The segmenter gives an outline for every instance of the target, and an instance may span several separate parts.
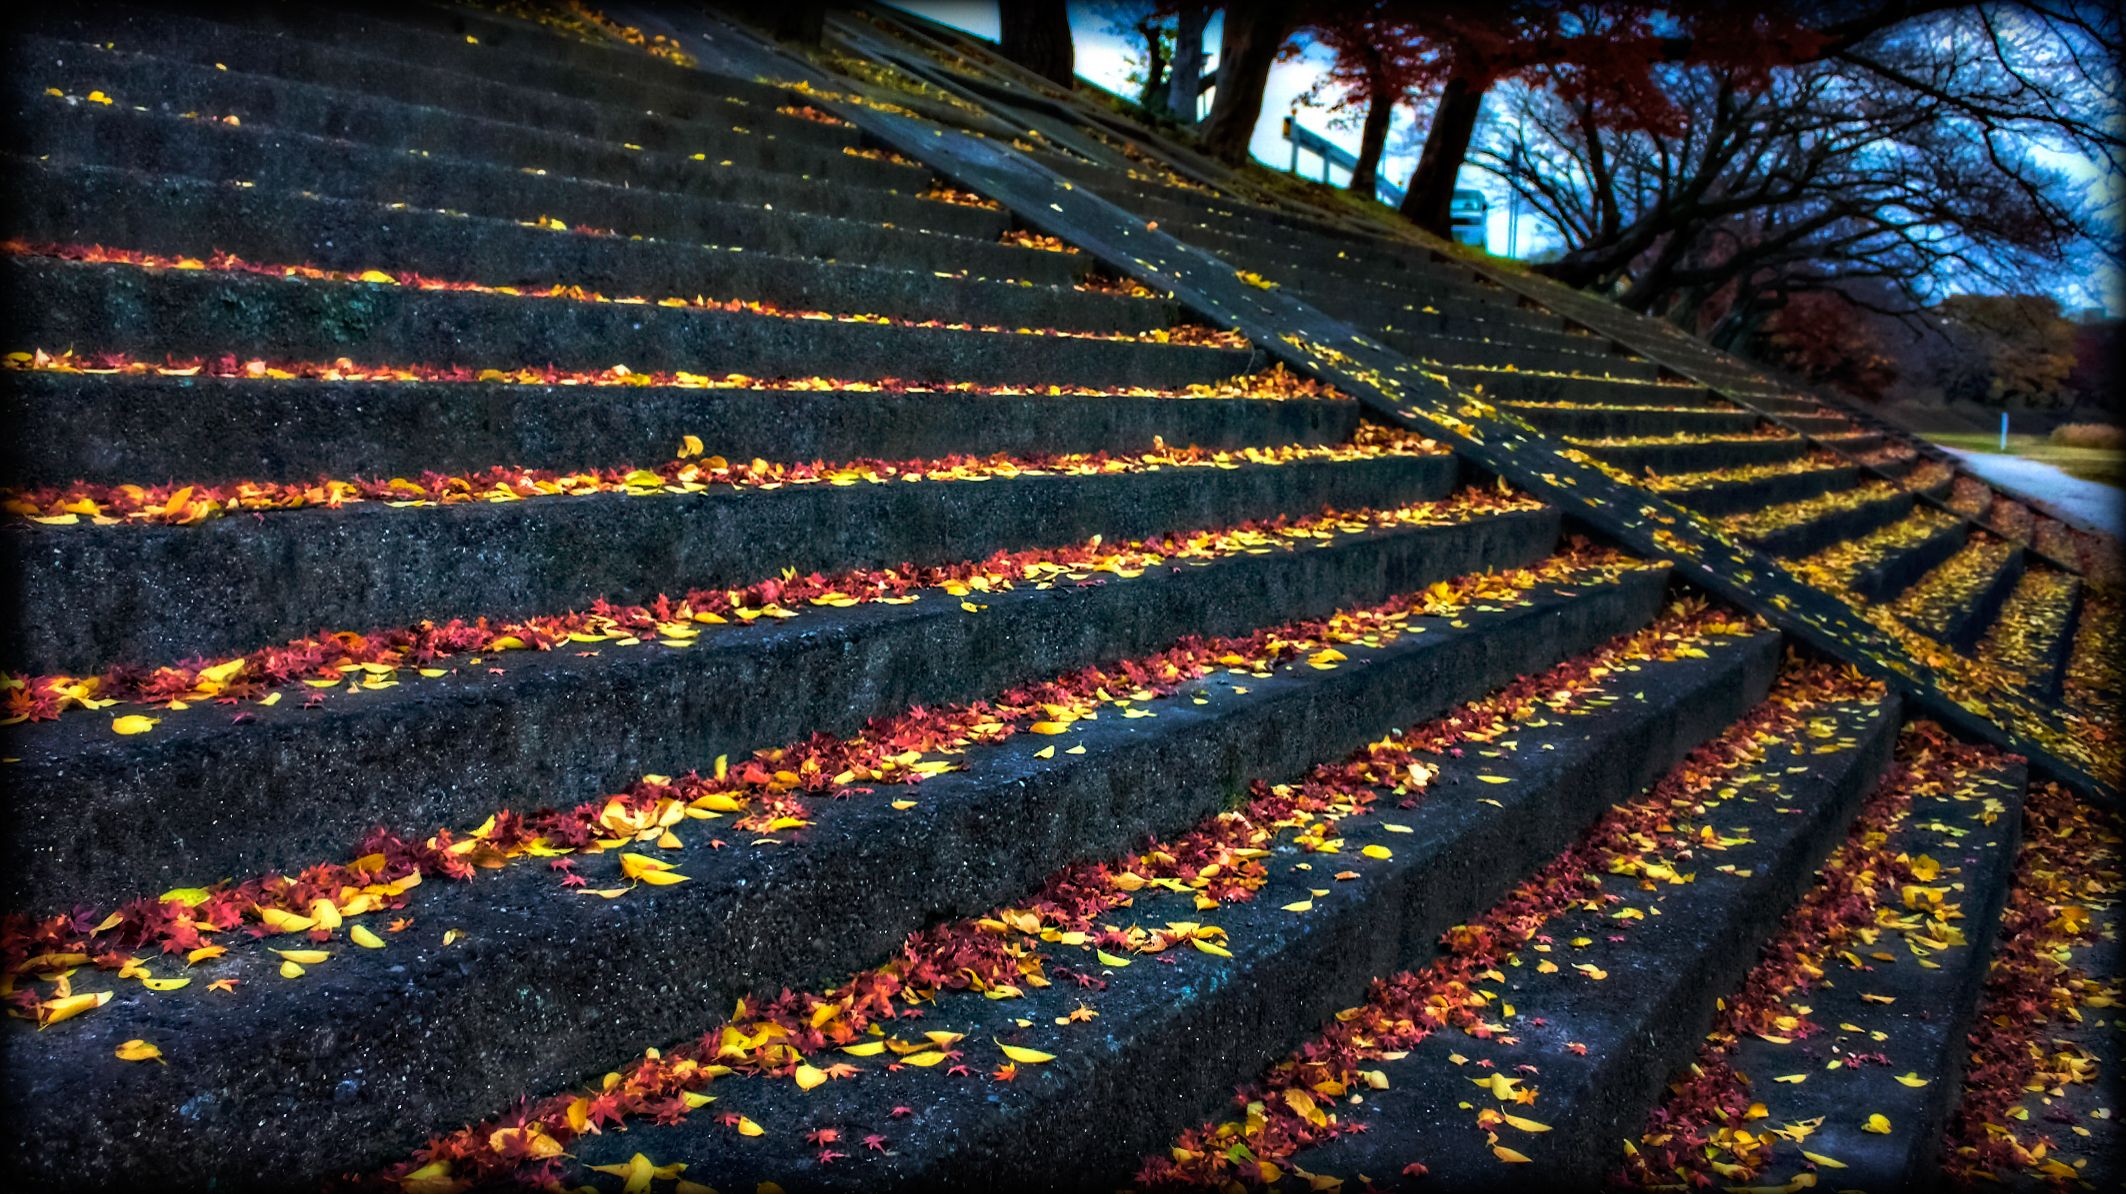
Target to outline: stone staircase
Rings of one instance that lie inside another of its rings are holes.
[[[117,5],[30,13],[10,48],[5,412],[18,431],[6,485],[9,816],[3,1172],[18,1189],[565,1186],[605,1190],[955,1188],[1514,1181],[1523,1159],[1566,1181],[1786,1178],[1836,1159],[1879,1189],[1979,1167],[2032,1173],[2109,1139],[2071,1066],[2060,1105],[2094,1133],[2044,1147],[2009,1113],[2035,1069],[1986,1026],[2070,1034],[2103,1063],[2118,847],[2112,814],[1909,712],[1895,690],[1807,651],[1444,445],[1417,435],[871,137],[787,77],[719,65],[751,35],[698,16],[666,42],[590,9],[326,11]],[[834,18],[840,61],[870,88],[920,53],[988,88],[886,87],[893,103],[966,129],[1029,130],[1023,154],[1397,349],[2033,698],[2108,726],[2117,599],[2055,530],[1868,424],[1711,357],[1668,357],[1423,245],[1235,184],[1217,192],[1152,157],[1070,151],[997,93],[1028,84],[936,27],[867,13]],[[1806,1139],[1735,1135],[1753,1100]]]

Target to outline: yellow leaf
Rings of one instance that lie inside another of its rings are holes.
[[[312,949],[301,949],[297,950],[279,950],[273,951],[289,961],[306,965],[319,964],[329,960],[330,955],[327,951]]]
[[[1775,1077],[1774,1081],[1782,1083],[1795,1084],[1799,1084],[1805,1081],[1808,1075],[1804,1074],[1792,1074],[1788,1075]]]
[[[1530,1163],[1530,1158],[1513,1149],[1500,1145],[1494,1145],[1492,1150],[1499,1160],[1508,1163]]]
[[[1825,1168],[1842,1169],[1848,1167],[1843,1163],[1825,1155],[1803,1150],[1802,1155],[1810,1161]]]
[[[931,1067],[945,1060],[946,1056],[943,1052],[931,1049],[902,1058],[903,1063],[925,1068]]]
[[[639,881],[654,886],[669,886],[688,881],[689,877],[673,871],[653,871],[644,873],[637,877]]]
[[[824,1071],[808,1064],[800,1064],[796,1069],[794,1075],[796,1081],[800,1088],[808,1091],[828,1081],[828,1077]]]
[[[386,943],[365,926],[357,924],[350,931],[350,937],[356,945],[366,948],[375,949],[383,948]]]
[[[736,1127],[739,1133],[744,1136],[753,1137],[762,1135],[764,1131],[759,1124],[747,1117],[741,1116],[737,1122]]]
[[[293,979],[299,977],[305,973],[304,967],[292,960],[282,962],[278,972],[285,979]]]
[[[189,985],[192,979],[184,977],[177,978],[147,978],[142,980],[143,985],[149,989],[160,992],[177,990]]]
[[[1066,732],[1068,728],[1068,723],[1053,721],[1038,721],[1029,726],[1029,732],[1045,735],[1054,735]]]
[[[1231,953],[1223,947],[1200,938],[1191,938],[1191,945],[1198,950],[1216,956],[1228,958],[1232,957]]]
[[[189,951],[186,955],[187,965],[193,964],[226,954],[226,947],[219,945],[206,945]]]
[[[1361,852],[1365,857],[1381,860],[1392,858],[1392,852],[1389,848],[1376,844],[1372,844],[1364,847]]]
[[[158,719],[136,714],[117,717],[112,724],[113,731],[121,735],[133,735],[147,732],[160,723]]]
[[[1004,1045],[999,1042],[994,1042],[1012,1062],[1031,1064],[1040,1064],[1053,1060],[1055,1055],[1024,1047]]]
[[[1314,903],[1310,900],[1302,900],[1282,906],[1281,910],[1298,913],[1304,913],[1312,910]]]
[[[62,1022],[105,1004],[112,997],[110,991],[61,996],[39,1006],[40,1024],[47,1025]]]
[[[1505,1122],[1522,1131],[1532,1133],[1539,1133],[1551,1131],[1551,1126],[1539,1122],[1505,1113],[1503,1117]]]
[[[873,1040],[853,1045],[845,1046],[842,1051],[851,1055],[863,1057],[876,1056],[884,1050],[886,1043],[882,1040]]]
[[[116,1047],[115,1056],[120,1060],[134,1062],[153,1060],[164,1063],[162,1051],[155,1045],[141,1039],[131,1039]]]
[[[1905,1075],[1897,1076],[1895,1080],[1908,1087],[1917,1088],[1928,1085],[1928,1080],[1917,1076],[1915,1072],[1909,1072]]]
[[[1863,1126],[1864,1131],[1874,1134],[1890,1134],[1892,1129],[1889,1120],[1880,1113],[1872,1113]]]
[[[316,922],[310,918],[297,915],[278,908],[260,907],[258,911],[262,922],[275,931],[281,933],[304,932],[316,926]]]
[[[1102,965],[1117,968],[1124,968],[1131,965],[1131,961],[1111,954],[1103,950],[1096,949],[1096,957]]]
[[[1477,776],[1480,781],[1491,784],[1503,784],[1511,782],[1509,777],[1496,776],[1492,775],[1481,775]]]

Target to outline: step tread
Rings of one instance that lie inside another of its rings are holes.
[[[689,830],[680,849],[656,851],[690,879],[609,901],[562,890],[544,866],[518,864],[472,884],[424,883],[411,909],[418,927],[381,950],[340,949],[296,983],[272,977],[279,958],[248,946],[217,961],[217,970],[254,979],[258,999],[238,1014],[193,988],[141,1001],[130,995],[74,1023],[78,1033],[26,1033],[24,1049],[63,1051],[10,1073],[71,1086],[63,1056],[95,1060],[109,1106],[137,1106],[176,1135],[197,1130],[177,1112],[193,1079],[182,1066],[108,1071],[108,1034],[138,1035],[142,1017],[191,1019],[185,1038],[283,1036],[313,1064],[258,1073],[236,1088],[338,1081],[365,1054],[388,1050],[394,1065],[362,1069],[376,1094],[335,1104],[331,1113],[370,1125],[334,1159],[343,1165],[358,1148],[404,1150],[438,1123],[479,1112],[518,1092],[585,1078],[630,1043],[683,1036],[743,992],[828,978],[883,952],[924,913],[974,914],[1070,857],[1105,856],[1152,830],[1174,831],[1209,813],[1251,775],[1282,776],[1365,741],[1353,720],[1420,720],[1565,651],[1582,650],[1651,616],[1660,594],[1661,572],[1636,569],[1618,583],[1561,586],[1577,601],[1539,587],[1530,606],[1492,598],[1500,612],[1412,620],[1425,633],[1375,648],[1346,643],[1348,662],[1323,672],[1302,659],[1264,674],[1217,672],[1139,707],[1154,718],[1107,715],[1052,737],[1021,736],[967,752],[964,770],[933,776],[908,793],[918,807],[894,809],[892,788],[844,801],[812,798],[795,846],[719,849],[707,838],[729,822]],[[637,943],[628,953],[664,959],[656,987],[668,997],[645,999],[641,976],[623,968],[584,974],[563,962],[589,940]],[[264,1141],[235,1122],[237,1140],[191,1154],[193,1165],[221,1166],[221,1146],[278,1152],[280,1164],[319,1165],[314,1149],[291,1138]],[[316,1027],[349,1017],[374,1026],[341,1039],[354,1054],[314,1052]],[[937,861],[883,890],[872,867],[919,851]],[[457,1102],[405,1112],[408,1087],[457,1084]],[[235,1049],[202,1052],[200,1062],[250,1071],[260,1055]],[[422,976],[417,987],[379,1002],[396,964]],[[581,860],[596,889],[619,864],[603,857]],[[824,913],[842,924],[833,935],[804,930]],[[436,1048],[443,1031],[466,1033],[464,1048]],[[24,1093],[15,1103],[56,1109],[60,1102]],[[514,990],[529,983],[525,993],[497,1002],[489,985]],[[466,936],[445,947],[444,927],[462,927]],[[330,1020],[296,1010],[340,1006]],[[521,1031],[526,1022],[549,1024],[556,1034]],[[480,1027],[492,1015],[519,1028]],[[1411,682],[1383,685],[1384,668]],[[1036,740],[1060,749],[1037,758]],[[714,994],[679,997],[708,983]],[[722,829],[736,841],[756,834]]]

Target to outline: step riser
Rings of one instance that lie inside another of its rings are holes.
[[[470,472],[499,464],[558,470],[652,464],[670,459],[688,433],[701,437],[707,453],[735,460],[930,459],[952,454],[1136,452],[1163,436],[1168,445],[1228,449],[1271,444],[1332,444],[1349,440],[1359,425],[1359,404],[1344,401],[1015,396],[931,392],[914,394],[467,383],[256,381],[12,373],[0,376],[0,421],[21,435],[10,461],[10,484],[284,481]]]
[[[318,711],[259,709],[243,727],[214,715],[170,719],[153,735],[120,743],[97,716],[1,731],[9,753],[24,758],[11,782],[27,797],[12,829],[38,863],[6,880],[8,906],[119,900],[193,882],[206,875],[243,875],[340,855],[378,823],[410,833],[474,823],[496,808],[566,807],[619,789],[643,774],[675,774],[814,732],[854,733],[867,718],[903,708],[977,699],[1019,683],[1156,650],[1188,633],[1219,635],[1377,602],[1441,578],[1538,560],[1556,537],[1558,516],[1546,511],[1485,519],[1467,526],[1371,536],[1327,550],[1275,552],[1126,581],[991,595],[977,616],[936,592],[911,605],[810,610],[791,623],[710,629],[690,651],[605,645],[594,660],[558,651],[502,654],[503,679],[471,667],[465,679],[411,680],[388,693],[330,696]],[[172,795],[216,792],[211,808]],[[241,791],[225,791],[217,776],[244,775]],[[206,824],[227,824],[228,833],[199,833]]]
[[[102,88],[120,102],[171,112],[198,112],[282,130],[338,138],[396,151],[419,150],[520,167],[531,166],[625,179],[645,168],[669,173],[669,162],[696,154],[754,169],[831,176],[848,186],[918,189],[926,173],[909,167],[841,153],[842,145],[856,142],[851,132],[808,121],[759,116],[734,106],[725,125],[681,124],[635,114],[632,120],[541,121],[535,104],[530,111],[473,112],[456,100],[447,81],[435,94],[400,99],[345,90],[331,74],[301,80],[217,69],[136,54],[102,53],[81,43],[31,37],[20,49],[37,84],[79,95]],[[231,56],[248,67],[240,50]]]
[[[1398,310],[1387,314],[1373,313],[1372,321],[1380,327],[1373,335],[1392,345],[1399,338],[1414,344],[1429,344],[1436,336],[1466,340],[1484,340],[1556,352],[1611,355],[1607,341],[1546,328],[1533,322],[1516,319],[1480,319],[1458,312],[1454,315],[1428,314],[1420,308],[1416,310]]]
[[[1688,1061],[1717,1013],[1713,994],[1733,989],[1756,961],[1756,950],[1810,885],[1815,869],[1839,842],[1840,834],[1892,760],[1897,722],[1894,697],[1874,737],[1864,740],[1806,816],[1782,818],[1805,827],[1760,866],[1758,881],[1722,894],[1727,896],[1716,934],[1698,937],[1660,953],[1668,963],[1665,973],[1619,975],[1657,989],[1635,997],[1609,991],[1620,1004],[1645,1008],[1632,1042],[1646,1047],[1600,1049],[1602,1061],[1587,1087],[1597,1093],[1566,1122],[1555,1125],[1562,1147],[1548,1155],[1572,1157],[1559,1175],[1564,1186],[1596,1186],[1616,1164],[1615,1143],[1639,1125],[1675,1070]]]
[[[446,157],[421,157],[344,142],[116,108],[65,112],[57,102],[41,96],[18,106],[16,119],[0,129],[8,149],[26,156],[315,192],[342,198],[459,211],[505,219],[558,218],[570,224],[699,243],[731,244],[788,254],[894,260],[905,251],[908,267],[1032,277],[1043,263],[1016,264],[1033,254],[992,243],[1009,222],[998,212],[883,192],[824,187],[774,174],[720,168],[693,187],[671,190],[605,184]],[[890,236],[881,222],[961,238],[927,250],[915,246],[930,238]]]
[[[1859,469],[1834,467],[1798,474],[1777,475],[1752,481],[1681,491],[1669,491],[1666,495],[1670,500],[1706,515],[1716,517],[1807,499],[1835,490],[1847,489],[1858,482]]]
[[[1632,381],[1608,381],[1496,370],[1457,369],[1450,365],[1447,371],[1468,388],[1481,387],[1482,395],[1497,402],[1579,402],[1592,404],[1638,406],[1686,406],[1696,403],[1713,404],[1708,391],[1677,386],[1654,386]]]
[[[1871,603],[1888,602],[1908,589],[1923,576],[1962,548],[1968,537],[1967,528],[1960,524],[1947,528],[1904,552],[1893,555],[1873,566],[1856,573],[1848,587],[1864,600]]]
[[[1910,514],[1914,501],[1910,494],[1900,494],[1856,508],[1831,513],[1811,522],[1784,528],[1756,537],[1752,540],[1759,549],[1789,559],[1799,559],[1838,543],[1860,537],[1900,519]]]
[[[1958,607],[1948,623],[1940,640],[1962,653],[1969,654],[1992,624],[2000,609],[2022,575],[2027,553],[2018,548],[2009,555],[2002,565],[1968,602]]]
[[[1595,438],[1657,436],[1680,434],[1727,435],[1749,433],[1758,423],[1759,417],[1752,412],[1721,410],[1622,410],[1539,407],[1508,407],[1511,411],[1552,435]],[[1590,401],[1599,395],[1586,395]]]
[[[1840,1189],[1919,1192],[1946,1189],[1954,1185],[1941,1170],[1942,1146],[1963,1082],[1973,1029],[2006,898],[2012,886],[2022,824],[2017,803],[2025,783],[2024,769],[2015,765],[2000,772],[2013,789],[1998,792],[2007,808],[1990,826],[1979,825],[1968,804],[1921,797],[1891,849],[1914,855],[1956,852],[1958,900],[1964,917],[1956,922],[1968,945],[1937,953],[1937,970],[1899,965],[1876,967],[1865,978],[1869,994],[1886,996],[1904,1010],[1890,1031],[1894,1061],[1882,1080],[1868,1080],[1849,1070],[1842,1085],[1809,1084],[1779,1091],[1773,1123],[1825,1116],[1821,1131],[1807,1141],[1813,1151],[1837,1158],[1846,1164],[1836,1175]],[[1825,1025],[1857,1018],[1871,1028],[1888,1012],[1859,1000],[1849,983],[1834,980],[1812,1002],[1811,1018]],[[1773,1075],[1797,1063],[1791,1049],[1744,1037],[1729,1061],[1739,1073]],[[1975,831],[1972,837],[1951,842],[1945,835],[1919,832],[1913,822],[1937,820]],[[1895,1129],[1889,1136],[1864,1133],[1859,1127],[1869,1113],[1884,1113]],[[1920,1089],[1891,1084],[1886,1075],[1900,1069],[1929,1079]]]
[[[241,24],[278,27],[307,38],[363,47],[367,52],[521,85],[526,62],[537,64],[539,86],[569,94],[581,87],[596,96],[625,96],[632,107],[639,88],[644,106],[660,111],[659,102],[730,96],[752,103],[773,103],[791,98],[785,88],[751,78],[715,73],[669,61],[605,34],[586,40],[504,15],[436,5],[409,5],[373,15],[359,11],[321,15],[256,0],[238,17],[225,18]],[[464,38],[469,33],[502,65],[473,53]]]
[[[521,77],[506,82],[485,80],[466,72],[464,62],[438,68],[378,57],[346,42],[314,42],[288,36],[268,36],[192,14],[173,15],[115,5],[99,9],[92,24],[77,17],[38,22],[37,33],[93,47],[115,42],[122,56],[155,55],[168,77],[176,78],[178,63],[211,69],[226,61],[239,61],[251,87],[272,79],[325,84],[338,89],[414,105],[443,106],[468,115],[578,133],[595,139],[646,144],[644,130],[680,132],[705,139],[687,151],[705,150],[710,142],[732,139],[734,125],[835,151],[860,140],[854,131],[775,112],[785,100],[779,90],[745,85],[732,89],[736,104],[710,88],[688,91],[631,89],[615,75],[592,76],[593,98],[571,98],[552,88],[552,75],[543,73],[532,87]]]
[[[1014,1186],[1059,1190],[1081,1189],[1072,1175],[1027,1175],[1018,1158],[1043,1155],[1068,1156],[1076,1173],[1109,1178],[1102,1188],[1120,1188],[1143,1156],[1168,1142],[1184,1117],[1230,1113],[1232,1088],[1254,1077],[1291,1042],[1319,1026],[1325,1017],[1362,997],[1367,982],[1432,951],[1441,933],[1483,911],[1530,868],[1565,847],[1586,823],[1614,800],[1651,782],[1765,691],[1776,664],[1775,642],[1768,638],[1745,648],[1738,667],[1679,694],[1668,706],[1600,740],[1521,793],[1517,815],[1482,817],[1424,867],[1408,866],[1362,904],[1351,900],[1303,940],[1291,959],[1240,980],[1206,986],[1177,1019],[1174,1031],[1129,1038],[1088,1075],[996,1126],[965,1150],[939,1154],[911,1188],[987,1190]]]
[[[12,259],[4,276],[17,295],[35,294],[35,304],[16,304],[11,322],[26,346],[121,352],[140,358],[236,356],[321,361],[347,356],[360,364],[512,369],[549,365],[566,370],[602,370],[619,363],[641,372],[680,371],[771,378],[836,377],[1013,384],[1063,383],[1102,388],[1177,388],[1247,372],[1254,354],[1238,350],[767,317],[741,313],[411,288],[384,284],[297,281],[235,273],[86,266],[43,259]]]
[[[216,35],[244,45],[259,37],[295,39],[318,51],[344,47],[355,56],[438,70],[507,85],[524,86],[530,73],[540,90],[564,96],[684,116],[721,111],[725,95],[772,107],[785,99],[785,91],[748,80],[702,74],[616,43],[588,44],[519,21],[458,9],[402,5],[387,13],[307,9],[255,4],[221,6],[214,15]],[[118,40],[121,50],[131,42],[152,50],[172,27],[171,22],[191,15],[176,4],[129,6],[118,20],[144,13],[138,25],[84,21],[71,25],[47,16],[40,24],[90,42]]]
[[[1540,1098],[1528,1114],[1550,1128],[1536,1139],[1502,1131],[1500,1142],[1532,1156],[1545,1184],[1561,1189],[1600,1189],[1619,1164],[1618,1140],[1636,1137],[1672,1075],[1692,1057],[1717,1013],[1717,996],[1733,990],[1758,959],[1759,948],[1813,880],[1813,871],[1830,852],[1894,755],[1898,705],[1892,696],[1880,717],[1861,727],[1859,744],[1825,765],[1801,745],[1775,750],[1771,764],[1812,768],[1787,788],[1798,814],[1777,815],[1768,807],[1728,804],[1713,815],[1722,832],[1745,823],[1756,840],[1748,851],[1748,875],[1699,876],[1691,891],[1668,896],[1661,914],[1633,925],[1616,951],[1584,955],[1609,973],[1600,987],[1532,976],[1524,968],[1497,986],[1500,997],[1517,1005],[1522,1017],[1544,1016],[1548,1025],[1515,1024],[1547,1044],[1540,1053],[1506,1053],[1504,1058],[1538,1062]],[[1369,1110],[1355,1112],[1372,1130],[1297,1153],[1291,1164],[1343,1177],[1356,1171],[1396,1174],[1410,1160],[1427,1164],[1429,1181],[1447,1188],[1481,1188],[1511,1177],[1471,1123],[1475,1110],[1450,1111],[1455,1100],[1491,1102],[1461,1071],[1440,1065],[1441,1044],[1426,1043],[1425,1064],[1388,1070],[1391,1088],[1368,1097]],[[1552,928],[1591,936],[1598,919],[1567,913]],[[1585,1043],[1585,1057],[1568,1056],[1555,1042]],[[1496,1051],[1472,1039],[1468,1051],[1483,1057]]]
[[[27,672],[84,671],[119,662],[147,664],[238,653],[319,631],[410,625],[424,619],[539,614],[584,607],[600,597],[627,602],[695,588],[747,584],[784,566],[803,572],[975,559],[1000,549],[1073,541],[1096,534],[1133,538],[1181,527],[1228,525],[1254,518],[1431,499],[1450,492],[1458,469],[1452,456],[1321,462],[1232,470],[1187,467],[1132,475],[1023,477],[979,483],[922,481],[635,497],[619,493],[393,509],[378,503],[219,519],[195,526],[79,526],[18,528],[0,542],[26,616],[15,628],[6,662]]]
[[[353,273],[373,269],[528,288],[573,284],[613,297],[674,295],[762,301],[793,309],[1094,332],[1139,332],[1170,325],[1179,311],[1172,304],[1063,289],[940,278],[932,272],[847,266],[664,241],[637,241],[527,227],[516,221],[458,218],[431,211],[396,211],[374,204],[302,197],[289,192],[171,179],[120,170],[25,168],[14,174],[21,187],[9,194],[13,234],[35,243],[98,244],[169,256],[206,257],[219,250],[253,262],[300,264]]]
[[[1100,858],[1199,821],[1252,778],[1288,776],[1362,744],[1381,727],[1423,719],[1557,655],[1583,649],[1653,615],[1662,579],[1649,573],[1621,587],[1552,605],[1521,633],[1431,633],[1415,648],[1259,695],[1244,713],[1158,720],[1137,731],[1103,722],[1083,736],[1102,745],[1082,760],[1013,764],[927,781],[919,791],[928,816],[895,814],[878,795],[826,807],[802,848],[672,857],[692,883],[641,891],[615,904],[558,894],[550,877],[520,869],[471,885],[425,886],[416,916],[466,928],[450,959],[425,966],[417,1015],[392,997],[391,952],[348,951],[305,980],[346,984],[349,995],[327,1041],[298,1016],[274,1014],[250,1023],[281,1040],[199,1051],[190,1070],[126,1071],[92,1121],[135,1140],[170,1141],[169,1149],[114,1147],[78,1125],[62,1135],[80,1153],[7,1156],[8,1169],[59,1172],[90,1183],[125,1179],[124,1165],[153,1164],[166,1182],[195,1185],[215,1174],[270,1172],[308,1178],[401,1155],[439,1125],[469,1121],[520,1094],[585,1081],[648,1041],[680,1041],[719,1021],[739,994],[828,982],[886,954],[914,924],[983,912],[1073,858]],[[360,1074],[355,1098],[311,1105],[335,1143],[329,1156],[289,1134],[257,1132],[248,1105],[207,1125],[186,1119],[179,1088],[233,1091],[271,1107],[318,1082]],[[572,965],[588,939],[619,956],[660,958],[653,988],[629,968]],[[11,1100],[35,1113],[58,1113],[62,1105],[30,1093]],[[11,1074],[50,1075],[59,1066],[24,1057]],[[535,924],[514,910],[543,897],[553,905]],[[240,1031],[227,1015],[201,1017],[200,1030]],[[1000,749],[1021,760],[1031,748],[1018,739]]]
[[[1442,363],[1449,368],[1483,366],[1581,375],[1592,378],[1608,377],[1635,381],[1652,381],[1658,378],[1661,370],[1652,364],[1613,354],[1526,347],[1512,342],[1510,335],[1501,341],[1386,336],[1382,341],[1416,358]]]
[[[1519,310],[1519,297],[1508,292],[1459,283],[1435,276],[1417,276],[1401,286],[1388,286],[1308,275],[1292,274],[1288,284],[1300,298],[1330,313],[1349,320],[1360,320],[1377,314],[1384,306],[1391,309],[1405,304],[1463,309],[1473,306],[1487,318],[1501,317],[1492,312]],[[1246,264],[1250,257],[1229,258]],[[1283,277],[1272,274],[1272,280],[1283,281]]]
[[[1719,469],[1778,463],[1797,459],[1807,451],[1806,445],[1799,440],[1767,440],[1741,442],[1594,447],[1581,449],[1615,466],[1634,473],[1649,470],[1662,474],[1685,474]]]
[[[454,156],[513,168],[534,168],[616,182],[673,187],[712,185],[721,162],[758,170],[831,176],[854,189],[919,191],[931,176],[925,169],[756,136],[747,144],[682,144],[674,137],[672,149],[628,150],[623,142],[607,142],[500,121],[476,119],[437,108],[394,103],[321,87],[269,80],[254,89],[241,86],[245,76],[196,74],[199,69],[135,58],[107,64],[59,49],[37,65],[38,73],[61,82],[39,82],[81,95],[102,85],[119,102],[167,112],[199,111],[209,119],[230,116],[274,129],[337,138],[383,150]],[[689,160],[692,153],[705,153],[706,161]],[[130,78],[134,68],[145,78]]]
[[[2091,615],[2086,601],[2088,585],[2084,583],[2075,585],[2072,607],[2062,624],[2061,633],[2041,671],[2032,677],[2026,688],[2033,700],[2040,702],[2058,702],[2062,697],[2066,670],[2072,656],[2073,646],[2082,618]]]

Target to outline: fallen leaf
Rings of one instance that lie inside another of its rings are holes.
[[[995,1042],[1008,1058],[1015,1062],[1030,1064],[1039,1064],[1053,1060],[1055,1055],[1024,1047],[1005,1045]]]

